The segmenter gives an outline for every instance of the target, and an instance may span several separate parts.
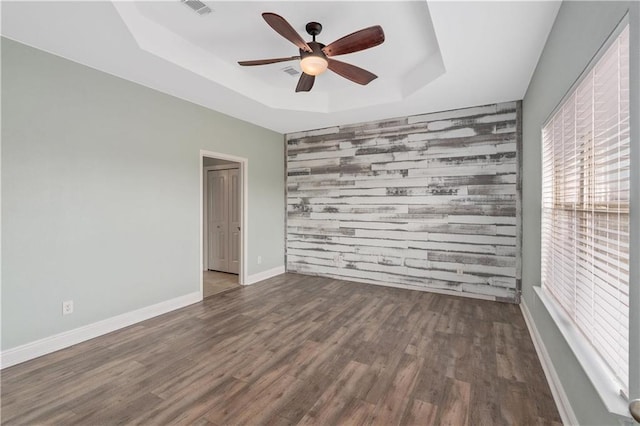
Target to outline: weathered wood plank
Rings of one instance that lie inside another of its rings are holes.
[[[361,188],[394,187],[403,187],[407,188],[416,187],[452,187],[471,185],[483,185],[514,184],[516,180],[515,174],[509,174],[505,175],[495,175],[451,177],[429,176],[414,178],[390,178],[386,176],[375,175],[371,176],[363,176],[359,179],[349,179],[344,177],[337,181],[333,180],[329,181],[331,185]],[[313,183],[304,183],[298,184],[297,188],[304,189]]]
[[[516,102],[506,102],[499,104],[493,104],[462,109],[444,111],[412,116],[408,118],[407,122],[410,124],[421,123],[435,121],[446,119],[463,118],[497,114],[506,111],[515,110],[516,106]]]
[[[303,135],[308,136],[313,136],[326,135],[335,134],[339,132],[340,128],[336,126],[332,126],[334,127],[330,127],[319,129],[307,131],[292,133],[287,135],[287,139],[293,139],[302,137]]]
[[[311,204],[358,204],[360,205],[369,204],[378,206],[384,203],[383,205],[413,205],[417,204],[424,205],[460,204],[477,202],[502,203],[512,204],[515,208],[515,194],[468,195],[463,196],[451,195],[448,193],[444,194],[419,196],[406,196],[402,195],[390,196],[346,196],[324,197],[297,197],[293,196],[287,198],[288,204],[298,204],[304,202]]]
[[[359,282],[418,290],[428,290],[462,295],[466,293],[476,296],[485,297],[492,300],[508,300],[513,294],[513,288],[492,286],[490,283],[483,285],[441,280],[390,274],[352,269],[342,269],[323,266],[310,265],[302,263],[291,263],[286,266],[290,271],[310,275],[318,275],[338,279],[347,279],[351,281]]]

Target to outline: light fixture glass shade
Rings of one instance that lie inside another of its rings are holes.
[[[327,60],[319,56],[311,55],[307,56],[301,60],[300,65],[303,72],[309,75],[315,76],[320,74],[324,72],[327,68],[328,64]]]

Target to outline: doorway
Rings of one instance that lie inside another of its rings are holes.
[[[246,196],[247,192],[246,177],[246,159],[201,150],[201,191],[202,195],[201,224],[202,245],[201,250],[201,293],[204,298],[237,288],[245,282],[246,222]]]

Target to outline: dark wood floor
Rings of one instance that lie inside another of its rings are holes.
[[[346,282],[322,278],[287,274],[253,285],[213,296],[206,301],[2,371],[2,424],[70,424],[93,425],[137,424],[152,425],[177,424],[217,425],[236,424],[370,424],[529,425],[561,422],[518,306],[514,305]]]

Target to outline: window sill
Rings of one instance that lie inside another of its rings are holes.
[[[605,373],[608,368],[593,349],[588,344],[583,336],[570,321],[567,315],[557,306],[555,301],[539,286],[535,286],[534,289],[538,297],[547,310],[569,346],[609,412],[620,417],[620,420],[632,422],[628,409],[628,401],[620,394],[618,385]]]

